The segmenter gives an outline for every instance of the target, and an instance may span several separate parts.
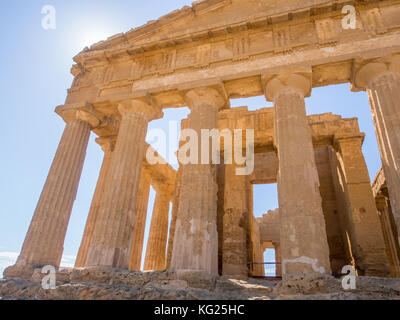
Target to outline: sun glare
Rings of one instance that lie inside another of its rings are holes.
[[[85,30],[81,30],[80,34],[79,39],[80,44],[84,47],[89,47],[94,44],[100,41],[105,40],[109,37],[112,36],[112,33],[108,31],[99,29],[87,29]]]

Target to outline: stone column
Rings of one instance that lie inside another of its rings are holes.
[[[400,248],[396,238],[397,230],[395,228],[393,216],[390,209],[390,205],[387,198],[380,192],[375,198],[375,202],[376,202],[382,229],[383,236],[385,241],[386,249],[386,253],[390,264],[391,274],[393,278],[400,278]]]
[[[96,141],[101,147],[104,153],[104,157],[97,184],[94,195],[92,201],[83,236],[80,247],[75,264],[75,268],[80,268],[86,266],[86,262],[89,245],[92,238],[94,228],[97,218],[99,210],[100,203],[104,190],[104,185],[106,177],[108,173],[112,157],[112,153],[114,149],[116,137],[112,136],[113,137],[105,137],[96,139]]]
[[[65,111],[62,115],[67,124],[58,148],[28,231],[21,252],[15,265],[7,269],[4,273],[4,277],[31,277],[34,268],[49,265],[56,267],[60,265],[65,237],[72,209],[76,196],[83,166],[91,130],[99,124],[99,120],[92,115],[84,111],[72,110]]]
[[[119,104],[118,109],[122,117],[118,137],[105,184],[104,191],[91,243],[89,247],[87,262],[87,266],[110,267],[129,269],[130,252],[136,215],[137,198],[145,147],[145,137],[147,132],[148,122],[160,117],[162,113],[159,109],[140,100],[129,100]]]
[[[276,275],[277,277],[281,277],[282,275],[282,264],[281,266],[282,261],[281,254],[280,243],[278,243],[274,242],[273,245],[275,249],[275,255],[276,271]]]
[[[142,169],[139,187],[139,191],[136,209],[136,219],[133,232],[133,236],[131,248],[129,269],[132,270],[138,271],[141,269],[141,265],[143,248],[145,231],[146,222],[147,218],[148,205],[150,190],[151,177]]]
[[[369,98],[372,114],[383,166],[391,202],[392,210],[397,227],[400,243],[400,55],[395,55],[384,58],[368,61],[357,68],[355,75],[353,86],[354,91],[361,90],[366,90]]]
[[[278,151],[279,164],[278,185],[278,191],[281,219],[281,240],[282,268],[283,276],[292,274],[313,272],[324,273],[330,273],[329,249],[327,241],[326,230],[319,189],[319,180],[315,160],[312,138],[306,115],[304,97],[310,95],[312,85],[311,76],[311,70],[307,68],[300,68],[277,74],[264,76],[266,99],[275,103],[275,139]]]
[[[264,262],[264,255],[265,249],[261,241],[260,232],[260,227],[256,219],[255,219],[253,215],[250,218],[250,239],[251,255],[248,255],[248,261],[254,263],[250,267],[249,273],[253,276],[265,276],[265,265],[260,263]]]
[[[225,167],[225,178],[223,228],[222,266],[223,276],[236,277],[243,277],[247,278],[248,274],[247,257],[248,253],[246,240],[247,232],[250,223],[249,218],[249,212],[247,204],[247,176],[237,175],[235,170],[239,167],[234,164],[227,164]]]
[[[179,208],[179,202],[181,186],[182,168],[183,167],[179,167],[176,177],[175,188],[173,199],[173,203],[171,220],[170,225],[169,236],[167,250],[167,257],[166,266],[169,270],[171,263],[173,246],[175,234],[177,217]]]
[[[156,197],[154,205],[152,218],[149,235],[147,246],[144,266],[144,270],[166,270],[166,249],[168,233],[169,211],[170,205],[170,201],[172,197],[172,192],[165,187],[161,186],[156,186]]]
[[[362,146],[364,135],[357,137],[335,137],[335,144],[340,153],[340,161],[344,176],[343,179],[347,209],[346,221],[348,228],[348,234],[350,238],[351,251],[354,257],[355,265],[359,275],[366,276],[387,276],[389,272],[389,266],[385,250],[385,246],[376,205],[371,185],[368,171],[362,151]]]
[[[217,196],[216,165],[211,164],[201,164],[199,157],[196,165],[191,163],[183,165],[181,194],[179,201],[179,207],[171,265],[171,270],[175,271],[184,270],[198,271],[218,275],[218,246],[217,221]],[[200,140],[201,134],[201,129],[217,129],[217,112],[225,105],[225,101],[217,90],[209,88],[193,89],[186,93],[185,98],[191,110],[189,118],[190,126],[197,134]]]

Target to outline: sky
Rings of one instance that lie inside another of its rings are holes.
[[[0,61],[0,108],[2,115],[0,130],[0,166],[1,170],[0,191],[0,277],[5,266],[13,264],[21,247],[64,128],[64,121],[54,113],[55,106],[64,104],[67,92],[73,80],[70,70],[73,63],[72,58],[85,47],[118,33],[127,31],[191,3],[191,0],[112,0],[30,0],[4,0],[0,14],[0,36],[1,40]],[[358,117],[361,130],[367,134],[363,149],[372,180],[380,166],[379,154],[366,93],[351,93],[348,84],[314,89],[311,97],[306,99],[307,114],[331,112],[346,117]],[[94,141],[95,137],[92,133],[82,176],[67,235],[62,265],[72,267],[77,253],[103,157],[100,147]],[[254,212],[257,217],[278,206],[276,185],[254,186]],[[189,114],[188,108],[166,110],[164,119],[151,122],[149,128],[168,128],[168,121],[179,121]],[[42,28],[42,7],[51,4],[56,10],[56,30],[46,30]],[[264,97],[231,100],[232,107],[249,105],[249,111],[269,106]],[[146,233],[148,233],[155,194],[153,189],[150,196]],[[273,262],[273,255],[269,252],[264,259]]]

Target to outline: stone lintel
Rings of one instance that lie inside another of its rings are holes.
[[[357,141],[357,139],[360,143],[360,146],[361,148],[365,139],[366,134],[365,133],[361,133],[356,135],[344,134],[339,133],[334,135],[333,147],[338,151],[340,151],[340,148],[341,144],[346,142],[353,141]]]

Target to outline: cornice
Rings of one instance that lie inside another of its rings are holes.
[[[83,65],[89,61],[97,60],[108,61],[113,58],[124,56],[132,56],[136,54],[173,47],[177,45],[204,39],[211,39],[223,35],[234,33],[240,31],[255,29],[261,27],[270,26],[307,17],[312,17],[323,14],[330,13],[337,11],[339,5],[343,6],[347,4],[352,4],[356,6],[377,2],[377,0],[358,1],[344,0],[334,0],[302,1],[299,5],[288,8],[283,6],[279,8],[265,12],[256,13],[249,17],[233,20],[228,24],[224,21],[197,31],[192,33],[185,29],[170,36],[166,36],[151,42],[137,44],[140,40],[148,38],[166,27],[182,19],[189,17],[196,18],[202,10],[207,13],[231,4],[231,0],[206,0],[204,1],[197,1],[190,7],[186,6],[179,10],[176,10],[156,20],[149,21],[147,24],[131,30],[125,33],[121,33],[113,36],[104,41],[100,41],[89,48],[85,48],[81,53],[74,57],[74,61]]]

